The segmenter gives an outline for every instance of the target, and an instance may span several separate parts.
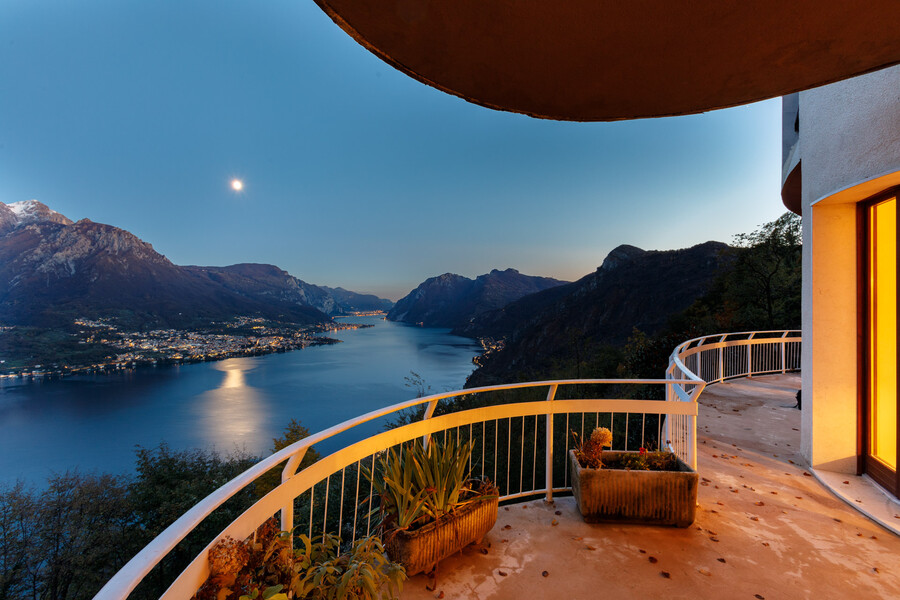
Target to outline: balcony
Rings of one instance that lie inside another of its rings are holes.
[[[796,332],[764,332],[707,337],[683,343],[673,354],[664,380],[594,380],[541,382],[438,394],[380,410],[306,439],[265,460],[216,492],[173,524],[112,579],[96,598],[123,598],[207,513],[273,466],[288,459],[280,485],[232,523],[223,533],[242,540],[272,514],[280,513],[283,528],[295,526],[305,533],[338,532],[347,541],[368,532],[367,504],[372,496],[358,474],[379,450],[425,435],[454,435],[476,440],[475,470],[498,482],[504,501],[497,524],[479,547],[471,547],[439,564],[436,581],[419,575],[405,584],[403,597],[534,597],[573,598],[602,593],[610,597],[706,597],[789,598],[846,596],[895,598],[900,588],[900,573],[891,568],[900,550],[900,539],[854,510],[823,488],[800,458],[799,411],[793,408],[798,376],[800,339]],[[608,423],[617,431],[615,447],[627,449],[662,442],[699,470],[701,481],[697,519],[689,529],[584,523],[567,492],[570,486],[563,456],[569,446],[568,430]],[[297,474],[296,469],[307,447],[366,421],[420,405],[425,407],[423,418],[347,446]],[[163,598],[189,598],[208,575],[204,551],[176,580]],[[498,402],[474,409],[434,416],[439,400],[476,393],[498,395]],[[592,398],[594,391],[637,391],[652,399]],[[510,392],[540,394],[535,400],[507,403],[501,395]],[[891,517],[900,524],[900,508]]]

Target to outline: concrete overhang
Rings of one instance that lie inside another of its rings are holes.
[[[695,0],[691,2],[656,0],[314,0],[340,27],[384,61],[422,82],[479,105],[543,118],[578,121],[602,121],[689,114],[748,103],[826,84],[900,62],[900,40],[890,25],[900,22],[899,0],[871,0],[863,4],[830,0]]]

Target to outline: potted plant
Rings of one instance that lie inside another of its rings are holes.
[[[426,446],[418,440],[387,451],[380,456],[374,473],[366,473],[380,499],[379,513],[385,547],[391,559],[403,564],[409,576],[434,570],[439,561],[471,543],[480,541],[496,522],[499,498],[497,489],[491,482],[471,478],[470,460],[474,443],[450,440],[443,443],[433,441]]]
[[[210,549],[208,556],[210,576],[192,600],[289,600],[293,598],[367,600],[394,598],[398,597],[405,575],[402,566],[389,560],[378,536],[371,536],[358,540],[342,552],[340,540],[335,535],[327,534],[313,542],[305,535],[296,536],[296,549],[289,532],[279,531],[276,520],[270,519],[245,541],[239,541],[227,536]]]
[[[580,512],[586,522],[615,522],[669,525],[686,528],[693,523],[695,516],[698,485],[698,474],[671,452],[665,451],[650,452],[643,448],[636,452],[612,451],[603,452],[603,448],[612,446],[612,434],[608,428],[600,427],[594,430],[589,438],[582,441],[573,431],[575,446],[569,453],[573,492]]]

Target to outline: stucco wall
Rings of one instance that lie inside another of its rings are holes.
[[[802,433],[802,452],[813,467],[848,473],[855,472],[857,441],[857,342],[856,203],[900,183],[900,66],[800,93],[800,125],[804,245],[803,288],[803,379],[804,409]]]
[[[863,182],[885,174],[900,171],[900,67],[894,67],[800,93],[800,137],[802,141],[803,181],[803,203],[804,209],[812,203]]]

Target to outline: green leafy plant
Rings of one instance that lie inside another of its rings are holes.
[[[462,506],[481,498],[495,496],[498,490],[489,482],[471,479],[470,459],[474,445],[472,441],[464,442],[450,438],[444,443],[434,440],[426,446],[419,440],[388,450],[379,457],[374,473],[368,470],[364,471],[381,500],[380,508],[376,509],[380,513],[383,529],[387,531],[412,530],[439,519]]]
[[[252,536],[243,542],[227,537],[217,543],[209,552],[210,576],[195,596],[193,600],[289,600],[293,598],[306,598],[317,600],[391,599],[398,596],[406,576],[402,565],[389,561],[379,537],[371,536],[358,540],[343,552],[339,538],[328,533],[315,543],[304,534],[293,538],[289,532],[278,531],[276,520],[270,519]]]
[[[672,452],[662,450],[650,451],[641,447],[637,453],[626,453],[619,456],[616,462],[616,467],[628,470],[651,470],[656,471],[677,470],[677,460],[675,456]]]

